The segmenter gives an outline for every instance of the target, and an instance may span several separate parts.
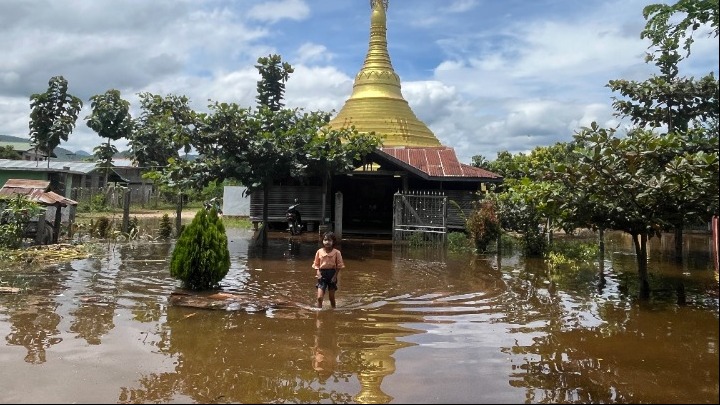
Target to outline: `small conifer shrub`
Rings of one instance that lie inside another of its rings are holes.
[[[173,251],[170,266],[171,276],[182,281],[185,287],[194,290],[214,289],[228,272],[230,267],[230,257],[226,232],[223,224],[215,209],[207,210],[202,209],[198,211],[193,220],[183,231],[177,241]]]
[[[160,238],[169,239],[172,235],[172,230],[173,230],[171,221],[169,216],[166,212],[161,219],[158,232]]]

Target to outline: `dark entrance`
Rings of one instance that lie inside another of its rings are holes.
[[[384,175],[362,175],[354,174],[350,176],[339,176],[334,180],[335,190],[343,193],[343,234],[384,235],[391,237],[392,233],[393,198],[394,193],[403,188],[401,178]]]

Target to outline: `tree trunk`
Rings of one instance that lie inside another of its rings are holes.
[[[675,247],[675,261],[679,263],[683,262],[682,261],[683,243],[683,232],[684,224],[680,224],[675,227],[674,231]]]
[[[647,253],[647,235],[643,233],[644,234],[631,234],[634,243],[636,254],[636,259],[638,267],[639,285],[639,297],[642,299],[648,299],[649,297],[650,289],[648,280]]]
[[[548,247],[551,247],[553,244],[553,230],[552,225],[553,227],[553,222],[551,218],[548,218],[546,222],[547,230],[547,237]]]
[[[110,165],[112,161],[112,157],[111,159],[105,162],[105,170],[104,183],[107,187],[109,175]],[[108,138],[108,143],[107,141],[108,150],[110,146],[110,138]]]
[[[176,222],[175,226],[176,230],[176,237],[179,237],[181,232],[182,220],[183,198],[183,194],[179,192],[178,196],[178,200],[176,208]]]

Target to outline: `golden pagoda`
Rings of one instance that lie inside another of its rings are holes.
[[[402,95],[400,79],[392,67],[387,46],[386,27],[386,13],[389,0],[371,0],[371,18],[369,47],[363,66],[354,81],[352,94],[335,118],[328,123],[330,127],[340,128],[354,125],[359,132],[374,132],[382,138],[384,147],[403,146],[426,147],[441,146],[440,142],[426,125],[417,118]]]

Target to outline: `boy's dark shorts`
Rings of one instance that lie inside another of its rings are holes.
[[[334,269],[321,269],[321,277],[317,281],[316,288],[322,289],[324,291],[329,290],[334,291],[338,289],[337,282],[332,282],[333,277],[335,276],[336,270]]]

